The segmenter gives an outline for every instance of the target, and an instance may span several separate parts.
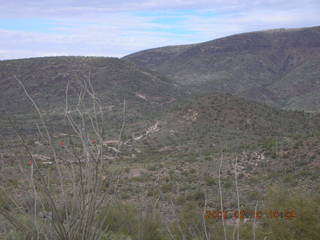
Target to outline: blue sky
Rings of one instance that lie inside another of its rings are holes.
[[[285,0],[156,0],[54,0],[14,0],[8,1],[0,0],[0,55],[0,59],[8,59],[43,56],[72,55],[99,56],[111,56],[120,57],[133,52],[145,49],[169,45],[186,44],[206,41],[238,33],[277,28],[290,28],[314,26],[320,25],[320,0]]]

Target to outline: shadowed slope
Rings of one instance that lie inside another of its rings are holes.
[[[126,56],[124,59],[159,72],[169,77],[195,91],[205,92],[216,91],[233,93],[247,98],[285,108],[311,110],[315,111],[319,110],[320,100],[318,93],[320,89],[320,26],[311,28],[291,29],[284,29],[264,31],[240,34],[211,41],[192,45],[166,47],[147,50]]]

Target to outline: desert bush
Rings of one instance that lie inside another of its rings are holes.
[[[261,200],[262,198],[262,194],[258,191],[250,191],[247,196],[249,201],[251,202],[254,201]]]
[[[159,213],[156,212],[154,208],[151,208],[150,211],[144,212],[139,211],[136,207],[130,204],[118,202],[102,209],[98,217],[98,222],[105,228],[109,230],[104,236],[103,239],[110,239],[109,236],[113,236],[112,240],[113,239],[121,239],[144,240],[164,240],[168,239],[167,235],[164,231],[161,221]]]
[[[205,175],[204,180],[207,186],[212,186],[217,184],[216,179],[210,176],[206,176]]]
[[[296,217],[292,217],[292,219],[278,218],[266,218],[265,221],[266,226],[262,231],[271,233],[268,239],[275,240],[285,239],[296,240],[306,239],[311,240],[315,240],[320,238],[320,223],[319,219],[320,211],[320,197],[319,193],[311,193],[304,191],[300,191],[296,190],[293,192],[283,187],[273,187],[267,196],[265,209],[277,210],[280,212],[284,212],[288,210],[296,212]]]
[[[161,190],[163,193],[167,193],[172,191],[174,186],[172,182],[168,182],[170,183],[165,183],[161,185]]]
[[[103,184],[102,171],[107,163],[103,158],[102,131],[103,113],[100,102],[96,95],[92,86],[89,73],[88,78],[79,79],[80,90],[78,104],[71,110],[68,101],[69,82],[66,89],[66,104],[65,115],[76,137],[76,141],[80,143],[81,148],[74,148],[61,139],[56,145],[56,140],[49,131],[43,114],[20,80],[17,80],[34,107],[42,125],[40,131],[47,148],[47,153],[51,155],[53,170],[54,174],[58,176],[56,181],[51,181],[44,173],[44,169],[40,167],[31,154],[32,151],[27,143],[23,134],[19,132],[18,127],[12,122],[12,126],[20,140],[30,164],[20,169],[21,173],[27,181],[26,191],[30,196],[21,204],[13,192],[9,192],[2,186],[0,187],[2,198],[0,208],[0,214],[11,223],[17,236],[22,235],[26,239],[52,239],[69,240],[86,239],[90,240],[99,239],[103,230],[96,223],[95,216],[105,196],[102,190]],[[41,216],[39,206],[44,207],[51,217],[45,219]],[[92,136],[96,140],[96,144],[91,143]],[[93,110],[89,112],[83,111],[88,107]],[[9,210],[6,206],[13,206]],[[22,210],[29,209],[29,211]]]
[[[120,233],[126,235],[132,235],[135,231],[139,222],[137,209],[134,206],[127,204],[116,203],[101,209],[98,217],[98,221],[101,225],[103,228],[108,229],[107,228],[111,231],[115,233]]]
[[[184,239],[188,240],[195,239],[201,239],[197,237],[204,237],[203,224],[203,211],[198,205],[198,204],[192,201],[187,201],[184,205],[177,219],[170,227],[172,235],[177,239]]]

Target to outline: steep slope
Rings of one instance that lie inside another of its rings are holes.
[[[90,78],[92,85],[98,96],[105,100],[109,100],[110,105],[118,102],[122,102],[124,97],[134,102],[141,101],[162,103],[169,100],[178,93],[171,81],[152,72],[143,70],[132,64],[116,58],[86,57],[47,57],[45,58],[36,58],[4,61],[0,61],[0,82],[1,86],[0,93],[0,108],[8,111],[26,108],[26,98],[21,87],[18,83],[15,78],[20,79],[38,104],[43,105],[49,105],[55,108],[58,108],[65,103],[65,92],[68,81],[70,82],[70,98],[78,97],[77,89],[80,89],[84,82]]]
[[[173,46],[147,50],[126,56],[124,59],[166,75],[190,89],[202,92],[218,91],[231,93],[251,99],[285,108],[318,111],[320,104],[320,98],[318,93],[320,89],[320,26],[310,28],[269,30],[235,35],[203,43],[181,46]]]
[[[126,61],[115,58],[89,57],[46,57],[44,58],[35,58],[4,61],[0,61],[0,110],[1,114],[0,119],[15,115],[16,121],[29,128],[31,133],[36,129],[35,120],[37,117],[34,108],[24,92],[23,88],[18,83],[17,78],[21,81],[34,100],[39,106],[41,110],[49,114],[48,118],[51,126],[56,125],[57,129],[63,126],[66,100],[66,88],[69,81],[68,96],[68,104],[71,111],[78,103],[80,94],[84,86],[92,87],[100,100],[103,109],[106,113],[106,123],[115,123],[118,130],[122,117],[124,98],[126,105],[126,119],[127,123],[135,122],[152,118],[159,113],[159,109],[169,103],[174,101],[180,94],[175,84],[170,80],[155,73],[141,69],[135,65]],[[88,92],[82,96],[86,99],[84,102],[88,103]]]

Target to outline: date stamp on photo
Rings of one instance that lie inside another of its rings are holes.
[[[239,210],[229,211],[210,210],[206,210],[205,216],[203,216],[207,219],[229,219],[227,218],[240,219],[250,218],[255,219],[267,218],[280,219],[288,219],[288,220],[296,218],[297,216],[296,212],[293,210],[286,210],[282,211],[276,210],[268,210],[264,211],[256,210],[243,210],[237,211]]]

